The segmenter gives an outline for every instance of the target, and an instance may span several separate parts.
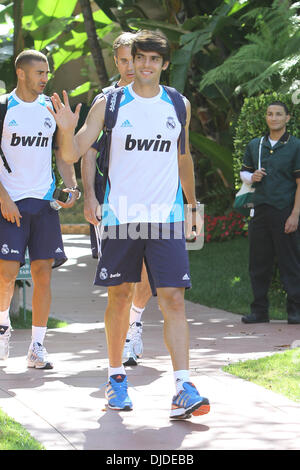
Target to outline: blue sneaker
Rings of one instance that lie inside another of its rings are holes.
[[[129,411],[133,409],[132,403],[129,397],[127,392],[128,386],[127,376],[122,374],[117,374],[119,375],[114,375],[109,377],[109,381],[106,387],[105,394],[108,401],[108,407],[115,410],[120,410]]]
[[[173,397],[171,408],[170,419],[189,419],[193,415],[195,416],[207,414],[210,410],[210,405],[208,399],[200,396],[195,386],[190,382],[183,382],[183,389],[177,395]]]

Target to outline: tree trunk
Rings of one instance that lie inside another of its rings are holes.
[[[24,42],[22,32],[22,27],[23,5],[23,0],[21,0],[13,2],[14,29],[14,58],[16,58],[19,53],[24,50]]]
[[[80,0],[81,9],[84,19],[85,28],[87,33],[89,45],[93,59],[96,69],[97,74],[101,85],[103,88],[108,82],[108,77],[105,65],[101,48],[97,37],[95,25],[90,4],[90,0]]]

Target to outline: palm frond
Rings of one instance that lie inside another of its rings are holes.
[[[240,47],[238,51],[229,57],[219,66],[207,72],[203,77],[199,86],[201,92],[205,87],[215,84],[222,87],[222,84],[231,85],[233,90],[238,86],[250,95],[269,87],[275,81],[285,81],[289,75],[294,77],[299,71],[300,29],[300,19],[297,13],[300,2],[295,3],[290,6],[288,1],[275,0],[271,8],[265,7],[257,8],[242,16],[244,21],[254,21],[256,31],[246,36],[248,43]]]

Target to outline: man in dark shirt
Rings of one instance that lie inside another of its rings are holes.
[[[260,138],[253,139],[247,146],[241,172],[241,178],[244,182],[253,183],[255,187],[255,191],[253,195],[254,213],[249,225],[249,240],[250,244],[249,259],[249,270],[254,299],[251,305],[251,314],[241,317],[244,323],[269,322],[268,309],[268,291],[272,277],[275,258],[277,258],[281,280],[287,295],[287,305],[288,323],[295,324],[300,324],[300,239],[299,225],[300,203],[300,140],[288,134],[286,127],[290,117],[286,104],[276,100],[267,107],[266,120],[270,132],[263,140],[261,150],[261,169],[258,164]]]

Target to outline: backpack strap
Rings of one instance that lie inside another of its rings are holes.
[[[104,126],[106,130],[111,131],[115,125],[116,124],[120,102],[124,92],[122,87],[120,87],[113,90],[112,90],[105,94],[107,101],[106,105],[104,122]]]
[[[4,166],[8,172],[9,173],[11,173],[11,169],[2,151],[1,146],[2,137],[3,131],[3,126],[8,104],[8,94],[5,94],[0,96],[0,155],[3,161]]]
[[[180,152],[185,155],[186,143],[186,138],[185,129],[187,116],[185,103],[182,95],[174,88],[167,86],[163,85],[163,87],[166,91],[174,106],[176,113],[178,119],[181,125],[181,132],[179,137],[180,141]]]
[[[110,91],[106,95],[106,104],[104,121],[103,134],[101,141],[103,140],[103,169],[103,187],[106,188],[106,182],[108,177],[109,163],[111,143],[111,138],[112,130],[116,123],[121,99],[123,95],[123,87],[120,87]]]

